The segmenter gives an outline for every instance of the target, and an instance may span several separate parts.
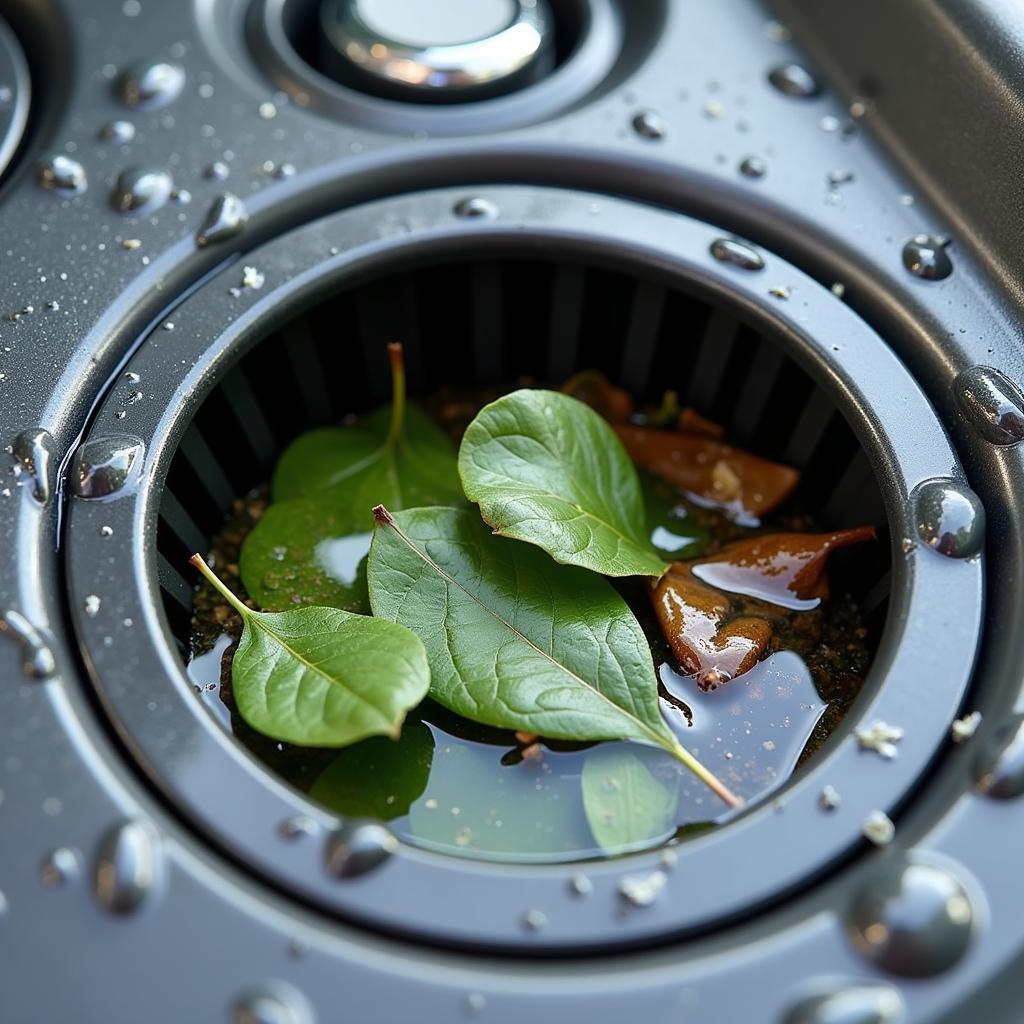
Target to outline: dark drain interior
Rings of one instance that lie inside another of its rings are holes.
[[[670,387],[701,413],[723,424],[732,440],[763,455],[798,467],[803,473],[795,500],[827,529],[871,523],[888,536],[881,495],[864,452],[839,410],[804,370],[769,339],[731,313],[683,290],[626,270],[539,259],[487,259],[408,269],[343,289],[271,335],[242,359],[199,409],[170,468],[157,537],[167,616],[182,651],[187,649],[192,592],[180,570],[193,550],[206,550],[232,500],[268,478],[275,459],[291,439],[308,428],[368,410],[388,398],[387,369],[381,353],[387,340],[401,339],[405,345],[411,394],[427,393],[444,385],[513,384],[519,377],[556,385],[578,368],[597,368],[641,398],[655,401]],[[888,545],[883,541],[843,561],[844,584],[857,596],[874,639],[883,623],[888,585]]]

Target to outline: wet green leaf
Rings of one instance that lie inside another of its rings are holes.
[[[661,576],[668,566],[651,544],[644,527],[644,504],[636,469],[611,426],[599,415],[579,400],[556,392],[541,390],[518,390],[484,407],[466,430],[459,453],[459,471],[467,498],[479,504],[482,516],[499,535],[525,541],[543,548],[558,562],[579,566],[607,576]]]
[[[678,801],[678,776],[674,765],[656,751],[635,752],[620,746],[600,746],[589,753],[581,775],[582,798],[588,823],[596,842],[608,853],[626,853],[659,844],[675,833]]]
[[[421,721],[410,719],[405,722],[398,741],[383,737],[371,738],[342,750],[317,778],[310,790],[311,798],[341,816],[366,818],[385,821],[409,814],[410,807],[423,793],[427,786],[434,754],[434,738],[429,728]]]
[[[284,501],[270,506],[243,544],[239,561],[241,577],[247,593],[262,610],[276,611],[309,605],[322,605],[365,614],[370,613],[366,587],[365,562],[372,533],[364,529],[366,516],[334,511],[331,503],[314,496]]]
[[[431,666],[431,697],[464,717],[491,725],[569,740],[628,739],[663,747],[684,763],[727,801],[736,800],[681,747],[661,715],[652,658],[644,633],[626,603],[603,577],[573,566],[559,566],[537,548],[494,536],[473,511],[435,508],[391,513],[377,508],[379,523],[369,552],[368,581],[373,614],[408,627],[423,640]]]
[[[232,688],[236,707],[246,722],[260,733],[282,741],[309,746],[344,746],[373,735],[398,736],[407,711],[421,701],[429,688],[429,668],[423,644],[411,631],[394,623],[331,608],[311,607],[285,612],[255,612],[244,605],[213,573],[198,554],[191,561],[242,617],[244,630],[232,663]]]

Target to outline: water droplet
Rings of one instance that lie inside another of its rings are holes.
[[[571,877],[569,884],[570,890],[574,895],[581,896],[589,895],[593,890],[593,884],[589,877],[583,874],[576,874]]]
[[[296,169],[294,165],[286,162],[279,165],[276,168],[273,172],[274,177],[280,179],[290,178],[296,174]]]
[[[123,915],[135,912],[146,900],[157,884],[160,867],[160,839],[154,827],[145,820],[124,821],[111,828],[102,839],[95,867],[95,892],[97,901],[112,914]]]
[[[227,239],[239,233],[248,221],[248,213],[243,202],[236,195],[226,192],[216,198],[209,209],[202,225],[196,235],[196,244],[201,247]]]
[[[390,858],[399,845],[396,837],[383,825],[373,822],[354,822],[343,825],[329,837],[325,851],[325,865],[328,873],[335,877],[344,879],[359,877],[377,868]]]
[[[983,547],[985,532],[985,511],[976,494],[964,484],[952,480],[936,479],[919,484],[911,494],[911,506],[914,524],[921,541],[941,554],[953,558],[970,558],[980,553]]]
[[[768,73],[768,80],[772,86],[781,92],[789,96],[807,98],[817,95],[820,90],[817,81],[806,68],[799,64],[791,62],[775,65]]]
[[[173,182],[170,174],[161,169],[143,168],[130,168],[121,173],[117,180],[112,195],[113,207],[121,212],[149,213],[158,209],[166,203],[173,189]]]
[[[784,1019],[784,1024],[896,1024],[903,1020],[903,1005],[901,995],[889,986],[857,984],[852,984],[828,993],[807,998],[798,1003]]]
[[[913,238],[904,245],[902,252],[902,261],[907,270],[919,277],[929,280],[940,280],[946,278],[952,273],[953,265],[946,250],[947,239],[937,236],[921,234]]]
[[[855,177],[852,171],[847,170],[833,169],[827,173],[826,180],[830,188],[836,189],[841,185],[847,184],[853,182]]]
[[[215,161],[204,168],[203,175],[210,180],[223,181],[229,176],[230,170],[227,164],[222,161]]]
[[[710,248],[711,255],[716,259],[746,270],[753,271],[762,270],[765,265],[763,257],[750,245],[737,239],[729,238],[717,238],[711,243]]]
[[[87,186],[87,177],[84,169],[79,162],[63,154],[56,154],[41,161],[38,168],[38,179],[43,188],[67,194],[78,194],[84,192]]]
[[[230,1024],[311,1024],[312,1015],[305,1000],[289,985],[279,982],[274,982],[244,993],[232,1004]]]
[[[1000,371],[988,366],[975,366],[959,374],[953,384],[954,397],[962,414],[987,441],[1000,446],[1014,445],[1024,439],[1024,396],[1016,384]]]
[[[904,977],[928,977],[944,972],[958,962],[964,954],[970,941],[974,916],[968,893],[962,884],[947,867],[916,859],[882,865],[854,897],[847,922],[850,939],[859,953],[882,970]]]
[[[70,482],[72,493],[78,497],[89,500],[100,500],[117,496],[137,481],[142,469],[144,445],[140,438],[129,436],[93,438],[83,443],[76,451],[72,463]]]
[[[297,814],[282,820],[277,827],[277,833],[282,839],[293,840],[316,834],[319,830],[319,824],[309,815]]]
[[[100,132],[100,138],[117,145],[124,145],[129,143],[134,139],[136,132],[133,122],[118,119],[110,122],[103,126]]]
[[[499,208],[491,201],[482,197],[467,197],[457,202],[453,208],[453,214],[462,219],[485,220],[496,220],[499,215]]]
[[[159,60],[149,60],[138,63],[126,70],[117,81],[116,90],[119,100],[129,106],[144,109],[153,109],[165,106],[174,101],[182,91],[186,78],[185,71],[180,65]]]
[[[468,994],[465,998],[464,1003],[466,1011],[470,1015],[477,1015],[483,1012],[486,1007],[486,999],[483,994],[476,992]]]
[[[12,609],[8,609],[0,613],[0,635],[8,635],[20,646],[22,655],[22,669],[25,675],[32,679],[43,680],[52,677],[56,671],[56,663],[51,647],[41,631],[33,626],[22,614]]]
[[[825,785],[822,789],[819,798],[819,806],[824,810],[831,811],[837,809],[841,804],[841,798],[839,792],[831,785]]]
[[[75,851],[67,847],[61,847],[52,851],[44,858],[41,868],[41,875],[43,883],[48,889],[57,889],[75,880],[79,873],[79,858]]]
[[[632,128],[637,135],[645,139],[657,141],[665,138],[668,132],[668,127],[663,117],[654,111],[646,110],[635,114],[631,122]]]
[[[739,168],[741,174],[748,178],[757,179],[764,177],[767,172],[767,162],[762,158],[755,155],[751,155],[742,159]]]
[[[45,504],[50,498],[52,487],[52,460],[54,449],[53,439],[49,432],[41,428],[34,428],[19,433],[14,440],[11,453],[18,462],[33,478],[33,497],[39,504]]]
[[[523,914],[522,921],[523,924],[528,930],[536,932],[541,930],[546,927],[548,920],[543,911],[536,909],[532,909]]]
[[[978,759],[975,771],[979,791],[990,797],[1003,800],[1016,799],[1024,794],[1024,716],[1018,716],[1000,727],[986,745]]]

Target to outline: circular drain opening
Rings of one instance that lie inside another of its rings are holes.
[[[20,146],[28,124],[31,95],[31,84],[28,65],[23,51],[13,31],[4,20],[0,17],[0,179],[5,177],[12,160]]]
[[[464,193],[440,192],[374,204],[299,229],[248,256],[267,280],[261,291],[231,295],[238,269],[227,269],[175,312],[173,336],[158,330],[128,368],[145,400],[129,404],[120,384],[99,412],[92,439],[132,435],[145,467],[107,501],[76,499],[71,510],[68,554],[73,605],[94,682],[124,740],[157,785],[196,825],[250,866],[325,908],[379,927],[445,942],[507,948],[601,948],[678,935],[760,906],[814,877],[861,842],[859,825],[875,809],[893,811],[942,743],[967,683],[980,620],[980,563],[899,543],[917,534],[909,494],[928,479],[946,476],[956,460],[927,401],[884,344],[835,297],[772,255],[760,256],[761,271],[720,259],[719,233],[697,221],[633,204],[545,190],[492,189],[484,196],[491,218],[462,218]],[[890,591],[890,611],[861,708],[863,716],[908,726],[896,761],[863,751],[844,733],[786,790],[786,814],[757,806],[726,828],[681,845],[665,898],[639,914],[621,915],[623,876],[662,870],[658,853],[589,865],[586,899],[572,885],[578,866],[476,865],[401,845],[371,872],[352,884],[331,874],[340,851],[372,847],[375,835],[338,821],[271,778],[216,722],[194,693],[175,644],[186,637],[191,590],[177,563],[180,552],[203,547],[237,490],[266,475],[297,408],[317,407],[302,389],[318,378],[332,382],[323,420],[360,406],[386,389],[369,356],[381,331],[404,337],[422,389],[430,376],[501,380],[525,371],[556,381],[578,365],[598,365],[642,391],[688,369],[709,397],[705,410],[728,421],[739,441],[762,434],[761,451],[802,439],[809,482],[818,474],[822,521],[839,524],[847,512],[861,520],[882,499],[898,553],[887,585],[884,564],[866,568],[861,593]],[[642,309],[659,288],[681,311],[666,331],[631,328],[627,310]],[[418,273],[448,275],[469,250],[478,257],[443,286],[412,286],[415,303],[394,301],[395,283]],[[464,301],[444,304],[443,336],[394,320],[439,296]],[[844,815],[828,815],[818,801],[826,783],[842,790]],[[701,362],[722,382],[735,373],[747,402],[709,386]],[[260,398],[272,381],[298,396],[288,403]],[[695,340],[686,329],[699,308],[701,323],[722,325]],[[330,332],[312,349],[307,326],[319,315]],[[322,365],[319,376],[298,372],[311,350]],[[789,400],[779,418],[769,412],[774,389]],[[381,224],[402,223],[402,234],[381,239]],[[548,319],[545,331],[531,323],[539,308]],[[828,455],[814,471],[815,452],[823,442]],[[339,339],[338,320],[359,326]]]

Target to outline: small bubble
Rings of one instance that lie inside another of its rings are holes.
[[[760,157],[755,155],[744,157],[739,166],[740,173],[749,178],[758,179],[764,177],[767,172],[767,162]]]
[[[631,122],[634,132],[641,137],[650,140],[662,140],[667,134],[668,129],[666,123],[660,115],[653,111],[648,110],[636,113]]]

